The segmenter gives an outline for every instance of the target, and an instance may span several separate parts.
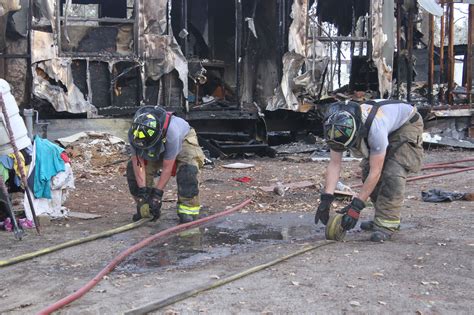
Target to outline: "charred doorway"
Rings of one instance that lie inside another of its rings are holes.
[[[242,20],[242,5],[240,1],[230,0],[173,0],[172,12],[171,16],[173,33],[180,45],[181,49],[187,60],[190,80],[188,88],[189,92],[189,110],[199,110],[218,106],[227,108],[236,107],[238,103],[239,77],[239,66],[237,62],[241,46],[242,25],[235,22]]]

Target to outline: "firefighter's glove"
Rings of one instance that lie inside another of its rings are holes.
[[[148,199],[149,189],[146,187],[139,187],[135,196],[137,203],[146,203],[147,199]]]
[[[162,200],[163,194],[163,190],[152,188],[149,194],[148,202],[150,207],[150,211],[153,217],[151,221],[155,221],[160,217],[161,213]]]
[[[337,212],[344,215],[343,216],[341,224],[342,228],[347,231],[353,229],[356,225],[358,221],[360,213],[365,207],[365,203],[360,199],[356,198],[353,198],[352,202],[341,210]]]
[[[317,209],[315,216],[315,224],[318,224],[319,220],[325,225],[326,225],[329,219],[329,213],[331,205],[335,198],[333,194],[323,193],[322,192],[320,199],[321,199],[319,207]]]
[[[137,192],[134,196],[137,204],[137,214],[134,215],[132,219],[135,222],[143,218],[151,217],[150,216],[150,212],[148,202],[149,189],[146,187],[140,187],[142,188],[138,188]]]

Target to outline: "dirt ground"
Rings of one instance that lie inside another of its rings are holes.
[[[374,244],[367,241],[370,234],[357,229],[347,235],[346,240],[317,249],[236,281],[169,306],[156,312],[170,314],[206,314],[357,313],[472,314],[474,285],[473,266],[474,257],[473,202],[426,203],[421,200],[421,191],[433,188],[464,192],[473,192],[474,172],[470,172],[421,180],[408,184],[401,231],[390,241],[383,244]],[[202,227],[156,242],[129,257],[87,294],[61,310],[57,314],[118,314],[165,298],[267,262],[301,249],[303,245],[317,244],[325,239],[322,225],[314,226],[313,218],[327,162],[311,162],[305,154],[283,157],[219,161],[203,170],[201,190],[204,207],[202,217],[218,212],[250,198],[254,201],[237,214],[209,223]],[[177,224],[175,209],[175,181],[165,192],[163,214],[159,221],[116,235],[59,251],[0,269],[0,314],[33,314],[81,288],[122,251],[151,235]],[[74,165],[76,186],[65,205],[73,211],[98,214],[102,217],[93,220],[63,219],[44,224],[40,237],[31,229],[22,241],[16,241],[11,233],[0,232],[0,261],[43,248],[128,224],[134,211],[134,203],[129,194],[124,175],[125,162],[102,167],[124,157],[118,154],[99,165],[88,166],[79,158]],[[462,159],[473,155],[470,151],[436,150],[426,152],[425,163]],[[314,182],[314,187],[287,190],[283,197],[271,192],[263,192],[258,187],[304,180]],[[360,183],[358,162],[344,162],[343,183],[351,185]],[[233,162],[253,163],[255,168],[243,170],[229,170],[221,166]],[[369,219],[373,214],[373,207],[363,210],[362,219]],[[240,183],[234,178],[251,177],[250,183]],[[422,173],[433,173],[441,170],[431,170]]]

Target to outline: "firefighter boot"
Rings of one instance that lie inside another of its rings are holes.
[[[373,232],[370,238],[370,241],[382,243],[388,240],[390,240],[394,232],[384,228],[373,225]]]
[[[371,219],[370,221],[365,221],[361,222],[360,226],[361,230],[368,231],[373,231],[374,229],[374,223]]]
[[[180,224],[182,224],[192,222],[198,217],[188,214],[179,213],[178,215]]]

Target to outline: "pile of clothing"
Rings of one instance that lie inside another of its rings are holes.
[[[69,210],[63,206],[67,198],[69,190],[75,188],[73,172],[71,167],[70,160],[64,149],[46,139],[36,136],[34,139],[33,152],[33,157],[28,174],[28,187],[33,193],[34,197],[33,202],[36,215],[47,215],[54,218],[67,216]],[[31,209],[26,195],[24,201],[25,212],[28,219],[32,219]]]
[[[33,200],[33,205],[36,215],[47,215],[53,218],[63,217],[68,214],[69,210],[63,206],[68,195],[68,191],[75,188],[74,183],[74,178],[69,158],[64,149],[46,139],[36,136],[32,145],[20,151],[20,161],[27,176],[28,189]],[[0,173],[3,177],[9,193],[24,192],[24,188],[21,182],[21,176],[17,160],[14,154],[0,156]],[[18,218],[18,224],[24,228],[29,228],[34,227],[32,211],[26,194],[25,192],[23,203],[26,216]],[[0,229],[11,230],[12,224],[11,220],[6,209],[6,202],[0,202]],[[1,195],[0,201],[10,197]]]

